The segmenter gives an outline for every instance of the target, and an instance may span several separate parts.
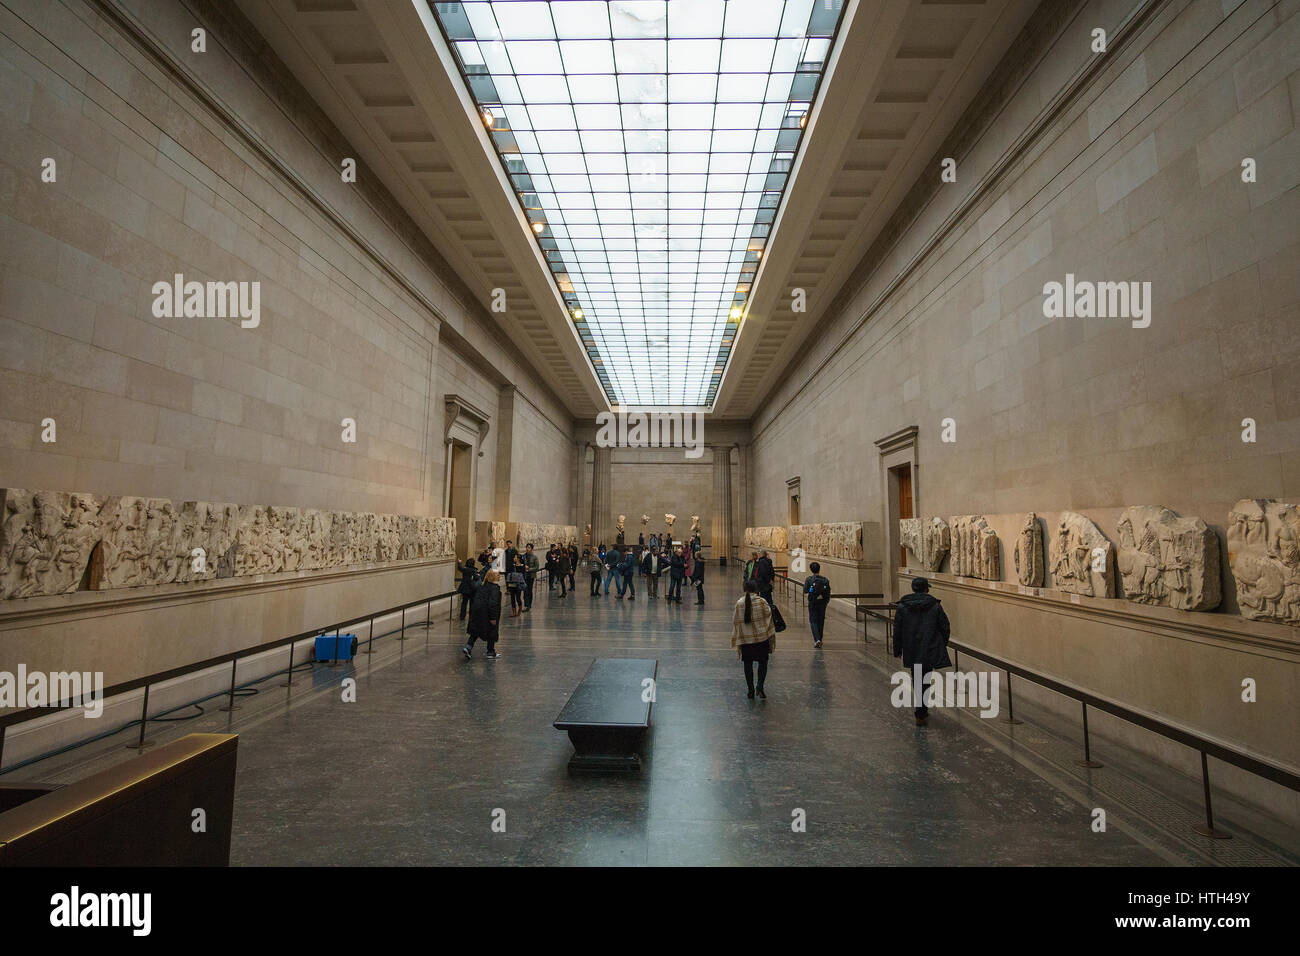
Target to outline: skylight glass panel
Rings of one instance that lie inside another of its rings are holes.
[[[711,407],[732,347],[839,23],[843,4],[813,0],[466,0],[430,4],[475,101],[606,395],[616,405]]]

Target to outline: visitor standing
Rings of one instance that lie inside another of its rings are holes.
[[[704,560],[701,554],[697,552],[694,557],[691,579],[696,589],[697,597],[696,605],[702,605],[706,602],[703,589],[704,573]]]
[[[540,565],[539,559],[535,552],[533,543],[528,542],[523,556],[525,567],[524,606],[524,612],[530,612],[533,600],[534,584]]]
[[[679,548],[672,552],[669,569],[670,581],[667,601],[681,604],[681,589],[685,576],[685,562]]]
[[[525,576],[522,556],[517,551],[513,551],[513,561],[508,565],[509,569],[506,574],[507,590],[509,594],[511,606],[511,616],[517,616],[521,614],[523,609],[523,596]]]
[[[602,563],[586,551],[587,567],[590,577],[590,596],[598,596],[600,593],[600,583],[602,571]]]
[[[646,589],[649,597],[657,599],[658,595],[657,590],[658,576],[660,572],[660,557],[657,548],[650,548],[642,559],[642,570],[646,580]]]
[[[570,578],[570,560],[568,551],[564,548],[560,548],[557,552],[555,561],[556,575],[558,578],[561,592],[560,597],[565,597],[567,593],[566,588],[566,584]]]
[[[568,547],[569,569],[569,588],[570,592],[576,592],[575,574],[577,569],[579,558],[578,550],[576,544],[570,544]]]
[[[620,598],[626,590],[629,600],[635,600],[635,592],[634,579],[637,568],[636,556],[630,547],[624,557],[622,565],[622,585],[620,589]]]
[[[461,650],[466,660],[471,659],[473,644],[480,639],[487,641],[487,659],[496,660],[501,656],[495,649],[499,634],[499,619],[502,601],[497,572],[489,569],[474,594],[471,604],[469,617],[468,640]]]
[[[463,565],[458,563],[456,568],[462,575],[457,591],[461,597],[459,619],[465,621],[470,601],[477,586],[478,577],[474,558],[467,558]]]
[[[775,576],[775,570],[767,551],[763,550],[754,567],[754,578],[759,595],[771,606],[773,602],[772,594]]]
[[[604,583],[604,594],[608,596],[611,580],[616,580],[616,583],[621,581],[619,568],[621,561],[621,555],[617,548],[616,546],[607,551],[605,557],[605,567],[606,571]],[[618,588],[621,596],[621,587]]]
[[[733,630],[731,641],[743,663],[747,688],[747,698],[753,699],[756,693],[759,698],[766,699],[764,688],[769,656],[775,651],[776,633],[770,605],[757,598],[757,585],[753,580],[745,582],[743,595],[736,603],[733,613]],[[758,665],[757,685],[755,685],[753,669],[756,661]]]

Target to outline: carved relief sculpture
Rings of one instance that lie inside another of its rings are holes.
[[[948,523],[942,517],[934,516],[925,527],[924,552],[924,564],[926,569],[933,572],[938,572],[951,549],[952,536]]]
[[[1045,578],[1045,573],[1042,530],[1036,513],[1031,512],[1026,515],[1024,524],[1018,534],[1014,550],[1014,561],[1019,583],[1027,587],[1043,587]]]
[[[1220,603],[1220,567],[1217,535],[1198,517],[1180,517],[1169,509],[1159,506],[1134,506],[1125,509],[1118,523],[1119,545],[1117,559],[1126,599],[1136,602],[1188,610],[1211,610]]]
[[[291,571],[311,571],[370,563],[450,557],[455,535],[453,518],[363,514],[272,506],[239,506],[234,504],[118,496],[102,499],[92,495],[16,489],[2,489],[4,525],[0,528],[0,597],[15,598],[59,594],[82,589],[107,590]]]
[[[1237,502],[1228,515],[1227,538],[1230,565],[1236,582],[1237,598],[1241,614],[1250,619],[1300,626],[1300,506],[1271,499],[1244,499]]]
[[[911,554],[915,566],[920,567],[923,562],[923,550],[922,523],[920,518],[900,519],[900,542]]]
[[[1001,580],[1000,551],[1000,542],[983,515],[953,516],[951,520],[951,573],[959,576],[994,581]]]
[[[806,554],[852,561],[862,560],[862,526],[860,522],[839,522],[790,526],[787,538],[790,548],[802,548]]]
[[[1082,514],[1065,510],[1061,515],[1052,545],[1051,562],[1053,578],[1052,587],[1062,591],[1089,596],[1111,598],[1115,596],[1114,547],[1092,521]]]
[[[701,533],[700,520],[700,515],[691,515],[691,535],[693,536]]]

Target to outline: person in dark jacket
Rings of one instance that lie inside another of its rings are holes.
[[[511,540],[507,540],[505,547],[503,565],[505,572],[509,572],[514,569],[515,565],[514,559],[519,553]]]
[[[696,552],[693,565],[692,574],[692,581],[697,591],[697,605],[703,605],[705,602],[703,587],[704,573],[704,560],[701,552]]]
[[[914,693],[924,694],[927,674],[939,668],[952,666],[946,649],[950,634],[950,623],[938,599],[929,594],[929,580],[919,576],[911,581],[912,592],[899,600],[893,627],[893,652],[895,657],[902,657],[904,666],[915,674],[917,665],[920,669],[920,682]],[[914,710],[916,722],[923,725],[928,717],[928,710],[921,695]]]
[[[548,575],[548,590],[554,590],[556,579],[557,557],[557,549],[553,543],[545,554],[545,569]]]
[[[629,600],[635,600],[635,591],[634,580],[637,568],[637,560],[632,548],[630,546],[626,551],[621,566],[621,585],[619,589],[619,598],[626,592]]]
[[[590,596],[598,596],[600,593],[600,586],[601,576],[603,569],[602,563],[598,556],[594,555],[589,551],[584,551],[584,559],[587,564],[587,568],[590,578]]]
[[[524,605],[523,612],[529,612],[532,605],[534,581],[539,568],[539,559],[535,552],[533,543],[529,542],[522,556],[525,570]]]
[[[474,558],[467,558],[464,564],[457,564],[457,570],[463,575],[457,589],[461,597],[459,619],[465,621],[470,601],[477,587],[478,581],[478,574]]]
[[[461,650],[467,660],[471,658],[473,644],[481,638],[487,642],[487,660],[497,660],[501,655],[496,652],[495,646],[499,636],[499,621],[502,604],[501,590],[497,583],[498,575],[497,571],[489,570],[475,592],[471,602],[469,617],[468,641]]]
[[[560,597],[564,598],[567,594],[566,585],[570,577],[570,560],[568,550],[563,547],[556,552],[555,565],[555,574],[558,579],[561,592]]]
[[[658,599],[658,578],[662,568],[662,562],[657,548],[652,548],[644,554],[641,563],[641,570],[646,580],[646,588],[649,598]]]
[[[820,648],[822,644],[826,612],[831,596],[831,588],[829,580],[820,574],[821,568],[819,562],[813,562],[808,566],[812,574],[805,579],[803,590],[807,600],[810,626],[815,648]]]
[[[772,595],[775,576],[774,566],[765,549],[754,565],[753,577],[757,585],[759,594],[768,602],[770,607],[773,603]]]
[[[669,563],[669,571],[670,581],[667,601],[681,603],[681,589],[685,576],[685,562],[680,549],[675,549]]]
[[[611,580],[614,580],[621,593],[621,569],[622,555],[618,548],[614,547],[607,551],[604,559],[606,571],[604,583],[604,594],[608,596]]]
[[[576,544],[571,544],[568,549],[569,565],[569,591],[576,592],[575,574],[578,567],[579,559],[579,554]]]

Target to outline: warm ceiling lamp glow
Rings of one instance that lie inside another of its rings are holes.
[[[539,235],[545,228],[545,222],[534,222],[532,225],[533,231]]]
[[[800,128],[806,127],[808,113],[804,112],[801,116],[799,120],[799,124]]]
[[[484,109],[482,116],[483,120],[486,126],[490,128],[494,125],[495,119],[493,112],[489,109]]]
[[[573,316],[575,320],[579,320],[583,319],[584,315],[583,310],[579,308],[573,309]]]
[[[741,317],[742,313],[742,309],[738,306],[733,306],[730,312],[730,317],[737,320]]]

